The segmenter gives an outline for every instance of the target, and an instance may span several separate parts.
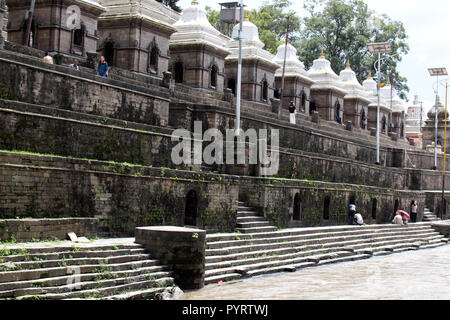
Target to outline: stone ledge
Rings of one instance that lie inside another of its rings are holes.
[[[198,289],[204,287],[205,269],[206,230],[169,226],[157,226],[155,227],[140,227],[136,228],[136,238],[135,242],[144,245],[149,252],[157,259],[171,268],[174,274],[175,283],[183,289]]]
[[[0,241],[8,241],[13,237],[18,241],[30,241],[33,239],[44,240],[46,239],[57,238],[65,241],[67,233],[74,232],[81,236],[92,236],[96,234],[97,229],[98,219],[94,218],[53,218],[33,219],[0,219]]]

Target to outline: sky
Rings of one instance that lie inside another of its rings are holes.
[[[450,42],[446,36],[450,31],[450,20],[448,16],[450,12],[450,1],[446,0],[364,0],[368,5],[370,9],[375,11],[379,14],[386,14],[393,20],[402,21],[409,37],[407,41],[410,47],[410,51],[399,64],[400,74],[408,79],[408,85],[410,89],[408,105],[412,104],[415,94],[419,95],[419,101],[423,102],[424,110],[428,111],[434,104],[435,98],[436,78],[431,78],[427,69],[433,67],[446,67],[450,73]],[[231,0],[198,0],[203,7],[207,5],[215,9],[220,10],[218,3],[227,2]],[[303,0],[291,0],[294,8],[302,18],[305,14],[303,10]],[[258,0],[244,0],[244,5],[251,9],[260,7],[264,1]],[[445,88],[443,83],[439,89],[440,101],[445,101]],[[192,0],[179,0],[178,5],[182,8],[189,6]],[[439,80],[449,79],[450,84],[450,76],[444,76]],[[341,70],[335,70],[338,74]]]

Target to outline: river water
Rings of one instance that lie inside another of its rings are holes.
[[[303,269],[293,273],[283,273],[256,277],[220,285],[214,284],[206,286],[202,289],[185,293],[179,296],[177,300],[322,300],[338,300],[342,299],[371,300],[401,300],[405,299],[416,300],[430,299],[435,300],[450,300],[450,245],[437,248],[404,252],[357,261],[341,263]]]

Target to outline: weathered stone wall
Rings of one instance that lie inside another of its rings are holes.
[[[419,204],[418,222],[423,218],[423,209],[425,205],[425,195],[418,192],[399,191],[381,188],[375,188],[352,185],[315,182],[295,181],[287,181],[271,179],[263,183],[242,183],[240,189],[240,200],[247,202],[249,206],[256,207],[275,224],[281,227],[295,227],[339,225],[348,223],[348,205],[353,201],[357,207],[357,211],[361,213],[366,223],[390,223],[396,208],[396,201],[398,200],[398,209],[409,211],[409,207],[412,200],[417,200]],[[293,219],[294,207],[294,199],[298,192],[301,202],[301,220]],[[325,214],[325,197],[329,197],[329,203],[328,220]],[[373,211],[375,198],[377,210]]]
[[[177,44],[175,43],[170,45],[170,52],[171,56],[170,65],[170,70],[174,76],[175,74],[175,65],[178,63],[182,63],[184,70],[184,75],[183,84],[196,88],[202,88],[216,91],[220,93],[223,92],[225,86],[224,81],[225,76],[224,72],[225,64],[224,60],[228,52],[224,51],[205,44]],[[217,69],[217,79],[215,88],[211,87],[211,70],[214,65]]]
[[[291,101],[294,101],[295,105],[297,109],[297,113],[303,113],[309,116],[310,92],[310,88],[311,84],[306,82],[299,77],[287,76],[285,79],[284,91],[282,104],[283,108],[287,110],[289,106]],[[275,89],[282,88],[282,81],[281,77],[275,77]],[[302,103],[302,91],[306,95],[305,104],[303,107]]]
[[[206,234],[204,230],[188,228],[170,227],[146,227],[136,228],[136,243],[143,244],[152,255],[154,257],[172,269],[176,283],[183,289],[199,289],[204,286],[205,270],[205,256]]]
[[[388,108],[380,107],[380,131],[381,135],[388,135],[388,131],[389,119],[390,112]],[[371,104],[368,108],[368,113],[369,111],[368,118],[368,129],[375,128],[376,130],[377,126],[377,106],[373,106]],[[383,129],[383,118],[387,119],[386,120],[386,124],[384,130]]]
[[[65,218],[61,219],[0,219],[0,241],[9,241],[13,239],[17,241],[27,241],[52,239],[56,238],[62,240],[66,239],[69,232],[74,232],[77,236],[90,237],[97,234],[97,226],[98,220],[93,218]]]
[[[450,223],[446,222],[436,222],[438,223],[433,223],[432,226],[436,231],[448,238],[450,238]]]
[[[7,92],[6,98],[15,100],[59,108],[131,121],[163,126],[168,124],[169,101],[166,89],[161,87],[157,88],[140,87],[132,84],[110,79],[103,78],[92,74],[74,70],[64,66],[50,65],[34,59],[28,59],[24,57],[17,57],[12,54],[2,51],[0,55],[0,72],[4,75],[0,80],[0,87]]]
[[[215,175],[207,175],[184,171],[175,171],[164,168],[153,168],[86,160],[81,160],[59,157],[41,156],[18,153],[0,152],[0,218],[25,218],[98,217],[101,221],[99,231],[112,235],[133,235],[135,226],[162,225],[184,225],[186,196],[190,190],[195,191],[197,198],[197,226],[203,229],[229,231],[235,228],[238,192],[238,177],[227,177]]]
[[[155,45],[159,52],[156,76],[162,77],[164,72],[168,71],[169,59],[169,41],[170,35],[176,30],[171,28],[163,28],[159,25],[147,22],[141,19],[133,18],[129,18],[119,19],[106,16],[99,18],[98,29],[99,38],[97,50],[99,55],[105,55],[105,44],[109,42],[113,44],[114,50],[114,61],[107,61],[111,66],[144,73],[151,73],[148,68],[149,64],[149,55],[151,48]]]
[[[72,43],[73,31],[67,27],[70,12],[67,12],[67,7],[74,3],[80,7],[81,20],[86,30],[84,42],[84,50],[79,52],[84,57],[86,52],[95,52],[97,44],[97,18],[105,9],[89,6],[84,6],[83,3],[68,0],[56,9],[51,1],[46,2],[42,1],[36,4],[33,19],[33,24],[37,27],[35,30],[35,40],[33,47],[42,50],[54,52],[74,53]],[[28,8],[29,4],[25,1],[21,0],[8,0],[7,3],[9,7],[9,16],[8,39],[13,42],[22,43],[24,31],[24,22],[25,12]]]

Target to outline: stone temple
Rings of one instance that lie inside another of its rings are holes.
[[[434,116],[424,119],[423,146],[409,138],[407,108],[390,84],[381,89],[380,164],[376,164],[377,86],[370,73],[361,85],[348,62],[345,70],[333,70],[324,51],[307,71],[291,44],[279,46],[276,56],[265,50],[256,26],[246,17],[243,23],[243,64],[240,126],[244,130],[279,130],[279,148],[274,148],[274,137],[257,137],[257,141],[279,152],[278,171],[269,176],[263,175],[269,164],[259,157],[257,163],[226,161],[222,163],[173,162],[173,151],[181,139],[173,134],[177,128],[187,132],[186,140],[207,148],[211,141],[205,133],[208,129],[233,130],[236,124],[238,41],[221,34],[208,22],[205,9],[195,0],[180,14],[153,0],[134,1],[110,0],[37,1],[31,25],[30,42],[25,38],[27,1],[10,0],[0,1],[0,73],[0,238],[9,251],[0,251],[0,297],[57,299],[70,298],[153,298],[175,284],[183,288],[199,288],[205,284],[272,272],[291,271],[307,266],[366,258],[376,255],[445,244],[447,240],[434,229],[428,220],[447,219],[449,193],[441,200],[442,183],[450,184],[448,177],[442,175],[444,153],[438,152],[437,170],[433,170],[435,147],[427,148],[434,139]],[[400,209],[410,212],[412,201],[419,203],[417,222],[404,229],[390,224],[395,212]],[[348,205],[355,204],[367,226],[349,226]],[[96,76],[97,61],[102,54],[111,67],[108,78]],[[70,279],[69,266],[80,265],[81,282],[66,284]],[[81,243],[65,241],[69,231],[79,236],[102,238]],[[243,139],[240,156],[250,156],[253,145],[251,139]],[[67,24],[73,4],[79,9],[79,25]],[[290,123],[288,107],[293,100],[297,108],[295,123]],[[283,62],[286,55],[284,96],[280,102]],[[440,112],[438,134],[442,142],[445,116]],[[58,239],[54,247],[42,247],[39,240]],[[55,64],[42,62],[45,50],[53,56]],[[70,68],[74,60],[79,60],[80,70]],[[109,264],[108,272],[99,267],[99,262]],[[235,38],[239,26],[232,31]]]

